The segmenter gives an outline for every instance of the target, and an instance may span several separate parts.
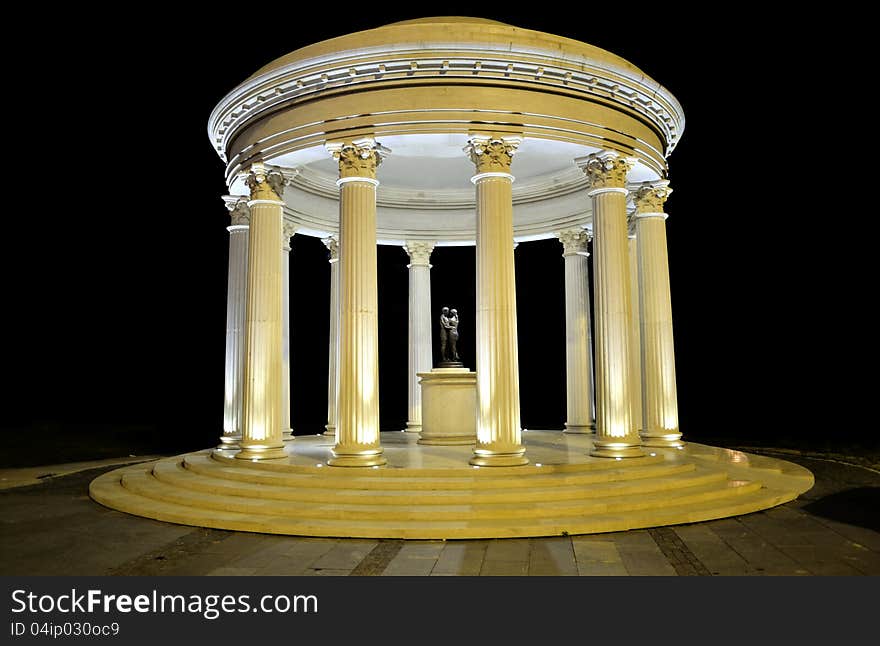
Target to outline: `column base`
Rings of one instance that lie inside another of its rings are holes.
[[[664,433],[653,433],[643,432],[640,434],[641,440],[641,444],[648,447],[667,448],[682,448],[685,444],[681,439],[682,434],[680,432]]]
[[[588,454],[593,457],[614,458],[625,458],[642,457],[646,454],[641,448],[641,444],[630,441],[609,438],[597,439],[593,441],[593,447]]]
[[[261,460],[282,459],[286,459],[288,455],[282,446],[251,445],[249,446],[243,446],[239,452],[234,457],[238,459],[256,461]]]
[[[224,450],[237,450],[240,448],[241,434],[237,435],[223,435],[220,439],[220,443],[217,447],[217,449]]]
[[[512,452],[496,452],[490,449],[475,449],[473,457],[469,460],[469,464],[482,467],[495,467],[520,466],[528,464],[529,460],[524,456],[525,448],[520,449]]]
[[[422,429],[422,425],[421,422],[413,422],[407,421],[406,428],[402,430],[409,433],[420,433]]]
[[[331,425],[327,424],[329,425],[325,425],[325,429],[326,429],[323,435],[328,436],[335,436],[336,434],[336,427],[335,425]]]
[[[387,459],[382,455],[383,451],[382,447],[366,449],[367,450],[354,450],[348,451],[337,446],[331,450],[333,456],[327,462],[328,466],[345,467],[368,467],[381,466],[387,464]]]
[[[295,438],[294,437],[292,429],[286,429],[282,431],[282,440],[283,442],[287,442],[291,441]]]
[[[595,434],[595,424],[585,425],[571,425],[566,422],[563,432],[573,434]]]

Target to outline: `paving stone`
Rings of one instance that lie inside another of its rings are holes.
[[[577,536],[571,539],[579,576],[626,576],[628,573],[624,564],[616,543],[609,540],[598,540],[593,538]]]
[[[455,575],[474,576],[479,574],[489,541],[456,541],[454,542],[447,542],[441,552],[431,573],[438,575],[451,574]]]
[[[674,530],[688,547],[705,566],[711,575],[723,575],[738,576],[760,574],[755,569],[750,567],[746,561],[705,524],[693,524],[695,525],[676,526]]]
[[[351,539],[340,541],[310,566],[315,569],[338,569],[351,571],[368,555],[379,542],[372,540]]]
[[[661,528],[657,530],[637,530],[624,533],[616,533],[612,535],[627,572],[633,576],[674,576],[678,574],[695,575],[702,573],[698,564],[687,560],[687,557],[693,557],[673,532],[667,528]],[[682,557],[676,563],[671,562],[671,557]],[[658,544],[658,537],[663,541],[663,545]]]
[[[489,541],[484,560],[513,561],[517,561],[528,562],[530,547],[530,539],[496,539]]]
[[[729,547],[735,551],[748,563],[749,567],[764,575],[791,575],[804,574],[804,568],[790,557],[751,530],[737,518],[712,521],[707,524]]]
[[[524,576],[528,574],[528,562],[524,561],[486,560],[483,561],[479,576]]]
[[[570,538],[566,537],[544,539],[533,541],[531,548],[528,574],[538,576],[577,576],[578,570]]]

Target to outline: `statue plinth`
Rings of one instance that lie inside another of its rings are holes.
[[[440,361],[437,367],[441,369],[448,368],[463,368],[464,364],[460,361]]]
[[[418,443],[425,445],[471,445],[476,443],[476,373],[462,367],[460,362],[443,362],[447,363],[458,363],[459,367],[451,366],[435,368],[430,373],[418,373],[422,395],[422,428]]]

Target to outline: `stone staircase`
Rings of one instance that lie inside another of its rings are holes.
[[[508,468],[413,468],[351,469],[279,462],[244,462],[208,450],[128,467],[101,475],[91,484],[90,493],[95,500],[113,509],[168,522],[224,529],[305,536],[434,539],[521,537],[585,534],[701,521],[752,512],[787,502],[812,485],[810,472],[790,463],[762,458],[759,469],[729,463],[710,451],[695,450],[693,455],[658,450],[655,455],[621,461],[586,458],[582,461]]]

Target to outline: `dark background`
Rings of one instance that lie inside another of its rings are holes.
[[[179,451],[213,445],[222,429],[228,222],[222,164],[206,137],[207,116],[225,93],[268,61],[317,40],[434,13],[475,15],[474,4],[396,13],[378,8],[348,13],[336,3],[310,19],[283,5],[238,6],[234,14],[213,10],[198,14],[130,8],[122,15],[59,8],[41,22],[33,45],[7,61],[7,84],[22,89],[5,143],[14,163],[7,194],[2,256],[5,285],[1,467],[133,453]],[[873,430],[856,418],[864,400],[844,384],[849,373],[824,314],[853,310],[841,286],[830,283],[826,250],[836,246],[835,231],[822,212],[829,207],[819,159],[806,147],[826,143],[814,89],[828,86],[818,53],[789,24],[743,6],[694,9],[686,22],[669,14],[594,5],[581,14],[560,10],[479,14],[488,18],[586,41],[622,56],[668,87],[684,106],[687,130],[669,162],[673,193],[666,205],[681,427],[686,439],[741,444],[756,442],[825,447],[872,444]],[[564,310],[561,244],[553,240],[520,244],[516,252],[522,419],[525,428],[561,428],[565,418]],[[326,392],[329,268],[321,241],[296,236],[291,257],[293,427],[298,434],[321,432],[326,421]],[[401,248],[379,247],[381,429],[402,429],[406,420],[407,322],[407,257]],[[433,307],[458,306],[462,317],[462,355],[473,368],[474,256],[472,248],[438,248],[432,257]]]

